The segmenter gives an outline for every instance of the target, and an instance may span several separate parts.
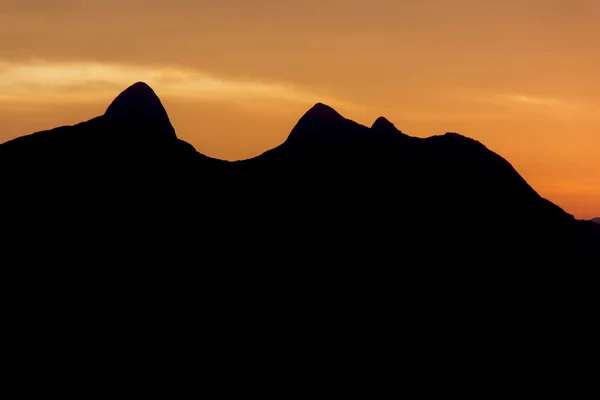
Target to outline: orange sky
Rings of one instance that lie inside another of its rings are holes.
[[[287,1],[265,0],[0,0],[0,142],[34,131],[77,122],[99,115],[122,89],[141,79],[151,85],[164,102],[179,137],[192,143],[198,151],[218,158],[237,159],[254,156],[282,142],[301,115],[316,101],[326,102],[348,117],[369,126],[379,115],[384,115],[409,135],[424,137],[452,130],[474,138],[508,159],[538,192],[582,219],[600,216],[600,73],[600,0],[305,0]]]

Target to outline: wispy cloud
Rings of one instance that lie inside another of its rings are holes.
[[[478,91],[476,90],[462,93],[461,99],[487,106],[491,109],[498,113],[506,115],[531,114],[540,114],[550,119],[571,118],[581,118],[585,119],[596,118],[597,114],[598,105],[588,99],[586,100],[565,95],[546,95],[532,94],[525,92],[495,92],[482,90]]]
[[[146,81],[160,96],[202,100],[230,100],[234,101],[263,100],[271,100],[308,103],[320,101],[331,102],[338,104],[343,103],[336,99],[325,98],[309,91],[299,89],[291,85],[258,81],[222,78],[196,70],[161,66],[140,66],[91,62],[75,63],[64,63],[37,61],[24,63],[4,62],[0,61],[0,101],[46,102],[103,101],[111,98],[130,85],[138,81]]]
[[[507,95],[505,100],[516,103],[527,104],[536,106],[563,107],[572,107],[576,104],[565,102],[565,101],[550,97],[539,97],[521,94],[514,95]]]
[[[587,105],[571,99],[563,98],[559,96],[550,96],[534,95],[526,93],[500,93],[481,92],[471,95],[476,101],[500,106],[527,107],[541,109],[552,109],[573,110],[583,108]]]

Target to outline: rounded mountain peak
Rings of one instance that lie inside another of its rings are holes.
[[[159,132],[170,137],[176,137],[175,132],[170,122],[168,115],[159,98],[149,85],[143,82],[137,82],[119,94],[106,110],[105,116],[116,123],[141,128],[155,132]]]

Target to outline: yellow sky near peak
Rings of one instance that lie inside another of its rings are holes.
[[[0,0],[0,141],[59,124],[75,123],[101,114],[120,91],[136,81],[147,81],[162,99],[179,135],[205,154],[228,159],[248,158],[280,143],[307,108],[319,100],[331,105],[344,115],[368,126],[381,114],[406,133],[423,137],[454,130],[479,140],[508,159],[538,192],[580,217],[600,216],[600,159],[597,152],[600,147],[600,51],[600,0],[369,0],[308,0],[288,2],[269,0],[167,0],[17,0]]]

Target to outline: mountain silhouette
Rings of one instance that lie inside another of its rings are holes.
[[[598,218],[594,218],[591,220],[597,223],[600,223],[600,217],[596,217]]]
[[[402,133],[396,128],[394,124],[382,116],[381,116],[376,119],[371,127],[371,130],[377,132],[383,132]]]
[[[155,341],[167,343],[186,358],[193,342],[218,363],[240,360],[280,360],[282,353],[294,360],[331,353],[341,360],[355,359],[356,342],[385,357],[396,344],[423,363],[456,350],[451,360],[464,359],[466,350],[495,360],[516,359],[521,348],[530,358],[555,359],[555,344],[565,337],[557,325],[577,335],[576,345],[583,332],[596,332],[583,326],[593,315],[599,272],[600,224],[578,220],[538,194],[507,161],[477,141],[452,132],[423,139],[404,134],[382,116],[369,128],[348,119],[320,102],[303,115],[282,144],[253,158],[231,162],[208,157],[178,138],[158,97],[147,85],[139,82],[121,93],[102,115],[85,122],[26,135],[0,145],[2,263],[11,311],[18,316],[18,335],[28,346],[85,349],[98,346],[98,352],[124,347],[122,354],[131,354],[131,346],[137,342],[147,357],[154,357]],[[568,323],[556,323],[563,314],[571,319]],[[100,338],[91,340],[87,332],[98,332]]]
[[[345,118],[332,108],[321,103],[317,103],[302,116],[287,138],[284,144],[292,144],[298,146],[326,147],[340,145],[345,145],[349,141],[355,140],[355,135],[358,128],[367,129],[350,120]]]
[[[151,134],[162,135],[169,139],[177,138],[175,132],[171,124],[167,113],[160,100],[152,89],[146,84],[142,82],[138,82],[128,88],[124,91],[113,101],[104,114],[106,118],[116,125],[133,127],[133,132],[139,132],[139,128],[144,128],[143,134]]]
[[[598,248],[600,234],[597,224],[578,220],[539,195],[507,161],[477,141],[455,133],[416,139],[403,133],[382,116],[370,128],[349,120],[327,105],[318,103],[305,113],[282,144],[254,158],[232,162],[207,157],[177,137],[159,98],[150,87],[140,81],[124,91],[113,101],[104,114],[89,121],[23,136],[0,145],[0,169],[4,174],[3,188],[6,219],[23,238],[33,231],[49,245],[60,238],[52,231],[57,225],[65,228],[60,242],[105,257],[119,249],[153,250],[155,259],[199,252],[232,262],[239,259],[289,263],[312,266],[315,261],[340,268],[348,263],[394,265],[444,263],[477,266],[483,263],[515,265],[513,261],[538,263],[544,260],[581,260],[582,266]]]

